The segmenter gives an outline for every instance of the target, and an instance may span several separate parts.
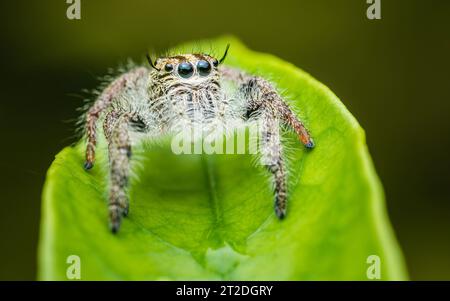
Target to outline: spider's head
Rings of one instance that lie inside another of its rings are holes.
[[[188,82],[198,82],[218,75],[218,67],[224,60],[229,48],[228,44],[222,59],[217,59],[207,54],[201,54],[197,53],[193,54],[187,54],[164,57],[160,57],[153,62],[147,54],[147,57],[149,63],[160,78],[166,78],[171,77],[172,79],[176,79]]]

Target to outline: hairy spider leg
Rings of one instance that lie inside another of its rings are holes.
[[[97,121],[102,113],[110,106],[114,99],[127,89],[132,89],[136,86],[137,81],[148,74],[148,70],[144,67],[140,67],[123,74],[106,87],[88,111],[86,117],[86,129],[87,143],[85,156],[86,160],[84,166],[88,170],[93,167],[95,160],[95,149],[97,142],[96,131],[97,133]]]
[[[287,104],[272,85],[263,78],[249,75],[237,69],[231,68],[223,68],[222,75],[227,79],[240,84],[240,90],[246,102],[247,110],[247,117],[258,111],[258,118],[262,118],[262,127],[261,131],[262,145],[262,164],[265,165],[272,174],[273,178],[275,193],[275,197],[274,206],[276,215],[281,219],[285,217],[287,206],[287,196],[286,169],[282,154],[282,145],[280,137],[278,121],[282,121],[291,127],[296,133],[303,144],[310,149],[314,148],[314,143],[308,131],[302,123],[291,110]]]

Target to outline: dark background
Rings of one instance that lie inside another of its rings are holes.
[[[450,279],[450,92],[450,1],[434,1],[382,0],[382,20],[366,19],[366,0],[327,1],[323,0],[293,1],[171,1],[167,0],[143,1],[81,0],[81,20],[67,20],[65,0],[48,1],[2,1],[0,22],[1,63],[0,146],[0,279],[34,279],[36,274],[36,250],[39,232],[40,196],[46,170],[59,150],[73,141],[74,125],[68,121],[77,117],[76,108],[82,104],[82,88],[93,89],[98,83],[96,78],[128,57],[140,59],[148,48],[161,50],[187,40],[212,37],[226,33],[234,34],[254,50],[272,53],[299,66],[327,85],[337,94],[366,130],[368,144],[378,173],[384,185],[390,217],[403,250],[412,279]]]

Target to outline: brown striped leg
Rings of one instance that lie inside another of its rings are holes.
[[[119,230],[121,221],[123,215],[127,215],[129,203],[126,190],[128,183],[131,152],[131,144],[129,136],[129,130],[130,114],[122,114],[115,112],[111,112],[106,116],[104,126],[109,148],[110,175],[109,190],[109,207],[110,227],[112,232],[115,233]]]
[[[262,108],[263,112],[261,112],[260,119],[262,121],[260,125],[261,129],[261,135],[260,139],[261,145],[260,149],[261,153],[262,164],[266,166],[273,176],[275,197],[274,206],[275,212],[278,218],[282,219],[285,217],[287,208],[287,196],[286,175],[284,162],[282,158],[282,146],[280,138],[280,130],[278,121],[274,113],[270,109],[266,110]]]
[[[87,113],[86,120],[87,145],[86,150],[86,160],[84,166],[86,170],[92,169],[95,159],[95,149],[97,140],[96,137],[96,124],[98,119],[104,110],[109,107],[109,106],[117,96],[121,94],[126,88],[135,88],[137,81],[148,74],[148,69],[141,67],[132,70],[120,76],[109,85],[106,88],[100,95]]]
[[[296,115],[292,111],[273,86],[269,82],[262,78],[249,75],[238,69],[223,66],[221,69],[221,75],[226,79],[241,85],[241,89],[248,101],[248,107],[250,112],[258,109],[263,104],[273,107],[278,118],[292,128],[297,134],[299,139],[307,148],[311,149],[315,146],[314,142],[306,128]]]
[[[280,100],[280,111],[282,120],[292,128],[296,133],[299,138],[299,140],[303,143],[306,148],[311,149],[315,146],[314,142],[308,131],[301,121],[300,121],[290,109],[286,103]]]
[[[277,216],[281,219],[285,217],[287,206],[287,194],[286,171],[284,162],[282,156],[282,146],[280,136],[280,131],[279,120],[290,126],[296,133],[303,144],[308,148],[314,148],[314,143],[307,130],[299,119],[295,115],[269,82],[261,78],[246,75],[239,71],[234,69],[226,69],[224,73],[229,80],[240,82],[241,86],[240,90],[247,102],[247,116],[251,116],[253,112],[258,112],[258,117],[261,122],[261,152],[263,163],[273,175],[275,190],[275,211]]]

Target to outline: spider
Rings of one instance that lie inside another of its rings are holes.
[[[222,57],[218,59],[208,54],[194,53],[161,57],[154,61],[146,54],[150,67],[135,67],[114,79],[99,95],[86,114],[85,126],[87,138],[85,169],[89,170],[94,166],[97,124],[101,120],[108,145],[109,161],[109,211],[110,229],[114,234],[119,230],[122,218],[128,215],[129,203],[127,192],[132,145],[150,136],[156,137],[169,133],[175,133],[193,124],[199,124],[204,127],[217,123],[232,127],[237,121],[245,123],[251,119],[256,119],[261,122],[261,133],[262,162],[272,175],[274,186],[274,209],[278,218],[282,220],[286,216],[287,194],[286,169],[282,154],[282,146],[279,128],[279,122],[294,130],[302,144],[309,149],[314,148],[314,143],[303,123],[296,116],[270,82],[261,77],[251,75],[239,69],[222,65],[230,48],[228,44]]]

